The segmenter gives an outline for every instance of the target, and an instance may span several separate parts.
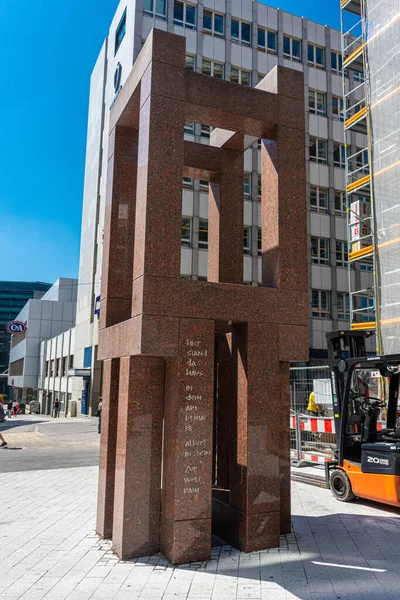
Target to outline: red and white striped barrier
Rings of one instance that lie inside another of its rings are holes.
[[[329,462],[333,460],[333,456],[329,456],[321,454],[315,453],[305,452],[301,452],[301,460],[307,462],[323,464]],[[297,450],[291,449],[290,454],[292,459],[298,460],[298,454],[299,454]]]
[[[300,430],[303,431],[321,433],[335,433],[335,427],[334,418],[330,417],[314,417],[306,415],[301,415],[297,416],[292,414],[290,416],[290,429],[296,429],[296,418],[300,418]],[[377,422],[377,430],[380,431],[385,427],[385,423],[382,421]]]

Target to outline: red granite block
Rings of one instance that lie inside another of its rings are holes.
[[[179,356],[167,360],[164,414],[164,449],[163,468],[162,521],[165,533],[179,544],[191,535],[185,533],[185,522],[188,532],[192,531],[194,520],[209,522],[211,518],[212,452],[213,419],[214,325],[212,321],[203,321],[192,319],[182,319],[180,323],[179,338]],[[171,539],[162,534],[161,541],[161,550],[171,560],[182,551],[171,546]],[[210,538],[206,544],[210,552]],[[178,529],[176,535],[174,531],[175,524]]]
[[[100,324],[101,328],[107,327],[129,318],[131,309],[134,230],[136,195],[137,148],[138,141],[137,131],[133,129],[117,126],[110,132],[110,146],[113,150],[109,157],[107,169],[107,183],[103,248],[103,264],[101,295],[101,303],[108,301],[108,310],[103,305],[100,312],[101,317]]]
[[[111,538],[112,532],[114,497],[115,464],[116,460],[117,423],[118,409],[119,379],[119,359],[104,360],[103,374],[102,395],[102,415],[100,445],[100,459],[99,474],[98,497],[96,530],[102,538]]]
[[[113,549],[121,559],[157,552],[159,548],[161,457],[162,431],[162,411],[164,384],[164,360],[157,358],[139,357],[123,357],[120,362],[120,372],[115,484],[114,516],[113,525]]]

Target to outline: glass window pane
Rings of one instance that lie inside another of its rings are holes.
[[[186,55],[186,69],[190,70],[194,70],[195,64],[195,58],[194,56]]]
[[[188,5],[186,5],[186,24],[189,24],[195,26],[195,7]]]
[[[312,63],[314,62],[314,46],[313,46],[310,44],[308,44],[308,61]]]
[[[337,70],[337,54],[334,52],[332,52],[331,55],[331,69],[335,71]]]
[[[258,229],[257,245],[258,249],[258,254],[261,255],[262,251],[262,231],[260,227]]]
[[[214,63],[214,69],[213,76],[217,78],[223,79],[223,65],[218,63]]]
[[[317,154],[317,150],[316,139],[317,138],[311,137],[310,138],[309,148],[310,160],[312,160],[315,162]]]
[[[242,22],[242,41],[247,43],[250,44],[251,38],[251,25],[247,23]]]
[[[267,37],[268,49],[270,49],[276,51],[276,34],[273,32],[268,31],[267,33]]]
[[[301,42],[293,39],[292,42],[292,54],[294,58],[298,58],[300,61],[301,57]]]
[[[283,42],[283,50],[284,54],[289,55],[290,55],[290,38],[285,36],[284,35]]]
[[[175,0],[174,5],[174,20],[178,21],[183,22],[183,19],[184,7],[183,3],[176,0]]]
[[[324,115],[326,114],[325,103],[325,95],[321,93],[317,93],[317,112]]]
[[[234,82],[239,83],[239,72],[237,68],[233,68],[232,66],[231,71],[231,81]]]
[[[250,198],[251,194],[251,174],[249,173],[244,173],[244,194],[245,198]]]
[[[251,254],[251,246],[250,233],[250,229],[249,227],[245,227],[244,230],[244,253],[247,254]]]
[[[203,15],[203,28],[211,31],[212,29],[212,14],[210,11],[204,10]]]
[[[265,30],[261,28],[258,28],[258,46],[262,48],[265,48]]]
[[[144,11],[147,11],[152,13],[153,9],[153,0],[143,0],[143,7]]]
[[[206,220],[200,220],[199,223],[199,239],[198,237],[199,244],[199,248],[207,248],[208,246],[208,221]]]
[[[224,17],[221,15],[215,14],[214,17],[214,29],[215,33],[218,33],[222,35],[224,34]]]
[[[310,111],[315,113],[315,93],[313,90],[309,90],[308,101],[308,103]]]
[[[157,15],[166,16],[166,0],[156,0],[156,13]]]
[[[181,242],[182,246],[186,247],[190,247],[191,233],[191,219],[189,218],[182,218],[182,227]]]
[[[239,21],[234,19],[232,19],[231,24],[231,36],[234,40],[235,39],[239,40]]]
[[[316,54],[316,63],[321,66],[324,66],[324,50],[321,48],[317,47],[315,48]]]
[[[207,75],[211,75],[211,62],[203,59],[202,62],[202,73]]]
[[[241,77],[241,84],[244,85],[249,86],[251,85],[250,78],[250,73],[243,71],[242,70]]]

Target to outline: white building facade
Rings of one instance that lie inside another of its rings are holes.
[[[60,278],[40,299],[30,299],[15,319],[26,324],[26,332],[21,335],[12,335],[11,343],[8,384],[13,387],[14,400],[26,403],[39,400],[38,375],[41,363],[41,342],[69,330],[74,326],[75,322],[77,291],[77,279]]]
[[[323,360],[326,355],[325,332],[348,327],[349,312],[345,197],[344,142],[340,32],[336,30],[250,0],[204,0],[196,2],[183,2],[176,0],[121,0],[100,53],[91,77],[77,310],[74,363],[77,368],[91,368],[90,387],[77,379],[71,394],[80,402],[84,391],[86,405],[81,409],[91,413],[97,406],[101,388],[101,365],[97,360],[98,320],[95,311],[100,296],[103,228],[107,178],[107,157],[109,113],[119,85],[123,86],[147,36],[154,26],[186,37],[187,68],[212,76],[228,79],[242,85],[254,85],[277,64],[304,72],[307,178],[309,275],[310,358]],[[208,185],[204,182],[185,178],[182,189],[182,230],[181,277],[200,279],[207,278],[208,214]],[[244,284],[257,285],[261,278],[260,242],[262,233],[260,226],[260,152],[256,145],[245,153],[244,216]],[[200,123],[185,123],[185,139],[208,144],[210,130]],[[346,75],[346,91],[354,90],[355,102],[363,97],[363,74],[350,69]],[[370,266],[360,264],[350,272],[359,287],[370,285]],[[352,154],[367,145],[366,136],[352,131],[347,140]]]

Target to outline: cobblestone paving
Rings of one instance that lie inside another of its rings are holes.
[[[97,466],[0,474],[0,598],[31,600],[101,600],[135,600],[140,599],[189,600],[400,600],[400,520],[398,511],[363,502],[344,504],[336,502],[328,491],[298,483],[293,485],[293,511],[294,533],[281,538],[281,548],[246,555],[228,546],[213,547],[211,561],[174,567],[160,555],[124,562],[118,561],[112,553],[111,543],[99,540],[94,531],[97,481]]]

